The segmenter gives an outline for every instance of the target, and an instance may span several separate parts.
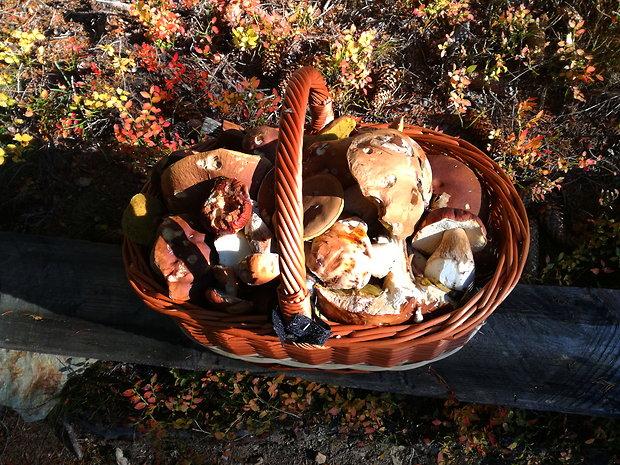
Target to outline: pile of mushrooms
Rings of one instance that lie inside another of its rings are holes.
[[[383,325],[422,321],[427,313],[454,307],[473,283],[476,265],[474,257],[487,243],[485,226],[479,215],[484,216],[482,191],[477,176],[464,164],[444,154],[427,154],[416,142],[402,132],[402,121],[396,121],[386,129],[357,129],[355,119],[344,116],[333,121],[317,134],[303,138],[303,196],[305,252],[309,291],[315,298],[319,315],[326,320],[350,324]],[[276,295],[272,288],[279,274],[277,244],[272,234],[275,210],[274,163],[279,129],[260,125],[247,131],[235,126],[192,149],[171,154],[155,168],[166,212],[162,217],[161,208],[155,209],[157,217],[146,221],[131,210],[125,212],[124,223],[155,224],[150,243],[141,231],[140,243],[150,245],[151,266],[165,284],[170,299],[194,302],[233,313],[260,311],[257,295]]]

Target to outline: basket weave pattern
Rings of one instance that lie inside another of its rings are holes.
[[[250,360],[262,357],[279,360],[289,359],[321,369],[326,364],[357,365],[395,369],[402,365],[433,360],[464,345],[517,284],[523,269],[529,244],[529,228],[524,207],[510,180],[495,162],[474,146],[460,139],[420,127],[406,125],[404,132],[418,143],[426,152],[447,154],[468,165],[478,176],[490,205],[486,226],[497,263],[491,278],[460,307],[448,312],[426,315],[424,322],[380,327],[331,323],[332,335],[323,347],[281,343],[275,334],[268,314],[235,315],[198,306],[189,302],[171,300],[164,285],[155,279],[149,265],[147,249],[124,237],[123,256],[130,284],[147,306],[174,319],[191,338],[205,346],[214,346],[238,357]],[[312,68],[302,68],[291,79],[284,101],[280,125],[280,138],[276,166],[276,236],[278,243],[282,276],[278,294],[281,311],[285,318],[309,311],[302,232],[301,180],[301,149],[306,105],[309,101],[312,120],[311,132],[320,129],[331,112],[331,101],[321,75]],[[159,187],[147,181],[143,193],[160,196]],[[382,129],[388,125],[372,125]]]

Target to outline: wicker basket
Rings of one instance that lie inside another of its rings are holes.
[[[281,342],[275,333],[269,315],[261,314],[234,315],[190,303],[170,300],[166,289],[152,274],[146,249],[125,237],[123,245],[123,256],[129,282],[148,307],[172,317],[190,338],[222,355],[255,363],[302,368],[341,371],[371,371],[412,369],[450,355],[465,345],[518,282],[523,269],[529,244],[529,228],[524,207],[510,180],[497,164],[474,146],[457,138],[419,127],[405,126],[404,132],[412,138],[428,153],[445,153],[463,162],[476,172],[490,201],[489,217],[486,223],[497,265],[486,283],[475,290],[465,303],[453,311],[428,315],[423,322],[390,326],[363,326],[332,323],[332,336],[323,347]],[[304,311],[310,305],[306,289],[306,275],[302,234],[301,177],[301,150],[307,102],[312,116],[311,132],[320,129],[331,113],[331,101],[322,77],[314,68],[305,67],[297,71],[291,79],[285,96],[280,125],[280,137],[276,167],[276,211],[278,227],[276,231],[280,255],[281,281],[278,291],[280,309],[285,318]],[[159,196],[158,187],[148,182],[142,191]]]

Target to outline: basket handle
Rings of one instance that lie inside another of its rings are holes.
[[[317,132],[334,117],[331,98],[322,76],[314,67],[304,67],[297,70],[290,78],[285,95],[279,125],[279,141],[277,150],[275,174],[276,218],[276,236],[279,246],[279,262],[281,274],[281,280],[278,290],[278,298],[282,315],[287,322],[299,313],[310,318],[312,313],[309,295],[306,286],[306,274],[303,233],[302,174],[302,151],[306,106],[309,104],[312,121],[310,127],[310,132]]]

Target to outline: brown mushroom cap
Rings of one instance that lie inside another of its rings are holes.
[[[242,142],[242,150],[247,153],[265,156],[271,163],[275,165],[275,161],[279,132],[278,128],[267,126],[260,126],[247,130]]]
[[[173,213],[198,211],[213,186],[212,179],[222,176],[236,178],[248,187],[250,195],[255,197],[262,179],[272,166],[266,158],[225,149],[217,149],[207,152],[194,154],[185,157],[173,164],[164,171],[161,178],[161,187],[164,200],[169,209]]]
[[[427,154],[431,166],[433,175],[432,184],[432,190],[434,195],[439,196],[445,193],[449,195],[447,202],[444,206],[447,207],[463,209],[469,211],[475,215],[479,215],[482,201],[482,191],[480,181],[473,171],[466,165],[460,161],[450,156],[438,154]]]
[[[210,305],[209,306],[217,310],[225,311],[232,314],[244,314],[248,313],[253,309],[254,305],[252,301],[246,300],[229,294],[219,289],[212,288],[208,288],[205,292],[204,296],[206,300]]]
[[[302,199],[304,214],[303,222],[304,230],[304,240],[308,240],[318,236],[330,228],[338,219],[344,208],[344,194],[342,186],[336,177],[326,173],[322,173],[311,177],[303,181],[302,190],[303,195]]]
[[[307,178],[319,173],[328,173],[336,176],[344,188],[354,184],[355,180],[350,171],[347,156],[348,150],[353,138],[347,137],[348,138],[326,141],[314,142],[304,149],[304,154],[302,164],[302,177]]]
[[[430,211],[420,224],[410,244],[413,248],[429,255],[433,253],[440,244],[444,231],[457,228],[462,228],[465,232],[469,240],[473,252],[481,251],[487,244],[486,229],[482,221],[479,217],[468,211],[460,209],[446,207]]]
[[[151,263],[154,270],[166,280],[168,287],[168,294],[171,299],[186,301],[193,297],[202,290],[210,278],[210,258],[211,250],[204,241],[205,235],[193,229],[185,219],[179,216],[172,216],[164,219],[158,228],[157,235],[151,254]]]
[[[264,177],[261,182],[257,195],[258,212],[263,221],[269,226],[273,226],[271,219],[275,211],[276,206],[275,193],[275,169],[271,169]]]
[[[252,286],[262,285],[270,282],[280,275],[279,262],[279,258],[278,254],[272,253],[256,253],[246,256],[240,263],[238,269],[238,273],[241,280],[245,283]]]
[[[389,129],[382,129],[356,136],[351,143],[347,155],[350,170],[360,187],[363,194],[377,203],[380,220],[390,228],[393,235],[402,239],[412,234],[431,197],[431,170],[425,155],[420,146],[409,137],[397,131]]]

